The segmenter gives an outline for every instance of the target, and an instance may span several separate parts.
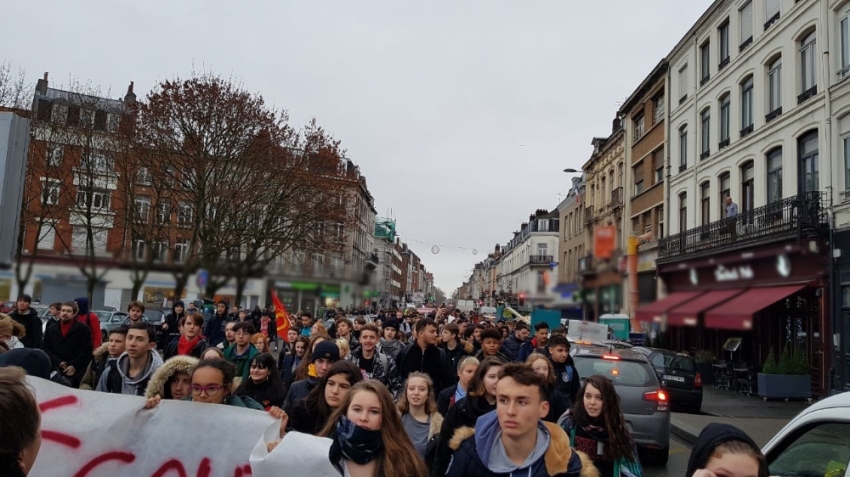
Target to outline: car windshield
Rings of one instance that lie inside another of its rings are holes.
[[[585,377],[598,374],[603,375],[612,381],[614,385],[619,385],[637,387],[647,387],[653,385],[654,374],[649,368],[648,364],[633,361],[615,360],[577,356],[574,360],[576,368],[580,376]]]
[[[797,433],[791,437],[792,442],[788,443],[782,442],[779,447],[780,451],[777,457],[769,456],[769,471],[771,476],[812,477],[843,477],[850,461],[850,423],[831,422],[818,424],[804,430],[802,434]]]

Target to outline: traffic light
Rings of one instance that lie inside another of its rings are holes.
[[[519,293],[518,296],[518,300],[519,306],[524,306],[525,296],[525,294],[523,293]]]

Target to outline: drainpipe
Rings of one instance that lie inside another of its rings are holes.
[[[638,281],[637,271],[638,255],[638,237],[630,234],[627,238],[628,242],[627,247],[628,258],[627,259],[628,285],[628,297],[630,320],[632,330],[641,330],[641,323],[635,316],[635,312],[639,304]]]

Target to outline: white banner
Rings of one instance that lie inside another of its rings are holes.
[[[248,462],[254,447],[265,433],[273,436],[280,424],[262,411],[219,405],[163,400],[155,409],[143,410],[145,400],[141,397],[119,395],[73,389],[31,376],[30,382],[35,389],[42,412],[42,447],[30,475],[58,477],[113,477],[117,476],[158,477],[244,477],[254,475]],[[276,476],[289,474],[279,467]]]
[[[329,462],[330,439],[297,432],[289,432],[271,453],[267,452],[266,442],[277,440],[275,434],[279,432],[279,428],[270,427],[263,438],[259,439],[250,455],[250,463],[254,477],[279,477],[283,476],[312,477],[340,477],[339,473]]]

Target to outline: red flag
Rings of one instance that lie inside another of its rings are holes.
[[[276,326],[278,336],[288,343],[288,331],[291,326],[290,318],[283,304],[277,296],[275,290],[270,290],[275,310]]]

